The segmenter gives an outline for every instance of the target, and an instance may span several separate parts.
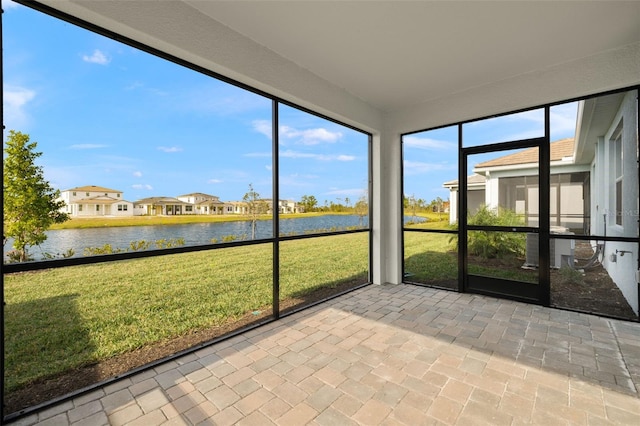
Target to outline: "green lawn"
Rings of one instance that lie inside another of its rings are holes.
[[[233,322],[247,313],[272,311],[272,244],[261,244],[199,252],[5,275],[5,389],[9,392],[39,378],[53,376],[74,368],[118,355],[137,348],[197,330]],[[290,241],[281,244],[280,275],[281,300],[301,297],[319,288],[332,288],[343,282],[366,282],[368,267],[368,233],[351,234]]]

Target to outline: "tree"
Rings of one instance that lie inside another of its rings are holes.
[[[263,200],[260,199],[260,195],[253,188],[252,184],[249,184],[248,192],[243,196],[243,200],[246,204],[247,208],[245,214],[248,216],[251,223],[251,238],[255,240],[256,236],[257,222],[260,216],[267,213],[268,207],[267,203]],[[277,204],[278,203],[274,202],[274,207],[277,208]]]
[[[355,204],[354,209],[355,213],[359,216],[359,226],[363,226],[364,222],[364,217],[368,215],[369,211],[368,198],[366,194],[361,196]]]
[[[302,195],[300,203],[303,207],[305,212],[309,212],[314,211],[318,203],[314,195]]]
[[[408,198],[408,208],[411,210],[412,214],[412,221],[416,222],[417,220],[417,215],[418,203],[414,195],[410,195],[412,196]]]
[[[30,142],[29,135],[11,130],[6,142],[3,175],[3,247],[6,243],[8,238],[13,238],[13,254],[12,259],[23,262],[31,259],[28,251],[29,247],[43,243],[48,238],[45,232],[53,223],[61,223],[69,219],[68,215],[60,210],[65,206],[64,201],[59,200],[60,190],[54,190],[44,178],[42,167],[35,164],[35,160],[43,154],[35,151],[38,142]]]

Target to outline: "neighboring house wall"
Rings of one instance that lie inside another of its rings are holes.
[[[470,214],[474,214],[479,209],[481,205],[485,204],[485,188],[469,187],[467,194],[467,210]],[[458,198],[459,194],[458,187],[449,187],[450,192],[449,195],[449,206],[448,211],[450,224],[454,224],[457,223],[458,213]]]
[[[631,92],[625,96],[619,109],[606,133],[598,138],[594,160],[591,165],[595,176],[591,182],[594,189],[591,202],[594,213],[591,221],[592,227],[597,233],[609,236],[634,237],[638,236],[639,192],[638,187],[637,116],[635,94]],[[636,280],[636,271],[638,267],[638,245],[633,243],[613,242],[605,242],[603,257],[603,264],[610,276],[618,286],[626,299],[637,314],[639,313],[638,298],[638,284]],[[616,187],[621,183],[621,191]]]
[[[476,212],[481,205],[485,204],[485,180],[484,176],[476,175],[472,175],[467,178],[467,212],[472,214]],[[448,208],[450,224],[454,224],[457,223],[458,215],[459,193],[459,188],[458,181],[454,180],[443,184],[444,187],[449,189],[449,203]]]
[[[123,200],[112,204],[110,207],[111,209],[111,215],[119,217],[132,216],[134,215],[133,203],[128,201]]]
[[[211,214],[213,215],[224,214],[225,212],[223,208],[224,204],[219,199],[219,197],[202,193],[192,193],[183,195],[177,197],[178,200],[193,206],[192,208],[185,206],[182,210],[182,214],[203,214],[207,215]]]
[[[60,200],[64,201],[65,206],[62,210],[67,213],[72,217],[89,217],[112,216],[133,216],[132,203],[122,199],[122,191],[92,185],[87,186],[72,188],[61,192]]]

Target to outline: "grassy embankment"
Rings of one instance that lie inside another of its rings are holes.
[[[73,218],[61,224],[55,224],[50,228],[54,230],[61,229],[95,228],[110,227],[137,226],[164,225],[172,225],[198,223],[208,223],[223,222],[244,221],[248,220],[246,215],[178,215],[176,216],[139,216],[117,217],[109,217]],[[289,219],[320,216],[330,214],[354,214],[352,213],[340,213],[308,212],[310,213],[287,214],[280,215],[280,219]],[[260,216],[260,220],[269,220],[273,217],[269,215]]]
[[[231,324],[247,314],[271,311],[272,295],[272,244],[260,244],[199,252],[5,275],[5,390],[11,391],[39,378],[54,376],[74,368],[107,359],[132,350],[199,330]],[[332,288],[343,282],[366,282],[368,266],[368,233],[359,233],[282,242],[280,246],[280,287],[281,301],[299,298],[320,288]]]

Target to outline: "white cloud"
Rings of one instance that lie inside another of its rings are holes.
[[[302,174],[296,173],[289,176],[289,177],[293,179],[319,179],[320,177],[319,175],[309,174]]]
[[[455,143],[443,141],[427,138],[422,138],[414,136],[407,136],[403,138],[404,146],[414,148],[420,149],[437,150],[443,150],[448,149],[457,148]]]
[[[322,143],[335,143],[344,136],[341,132],[335,132],[322,128],[317,128],[300,130],[284,125],[279,128],[280,143],[284,143],[287,140],[294,140],[295,144],[310,145],[316,145]],[[252,123],[254,130],[270,139],[272,138],[272,122],[269,120],[254,120]]]
[[[408,161],[404,160],[404,170],[406,174],[420,174],[432,172],[448,171],[457,169],[457,164],[443,163],[432,163],[422,162]]]
[[[334,143],[343,137],[342,132],[333,132],[323,128],[319,128],[300,130],[287,126],[281,126],[279,132],[281,138],[292,139],[297,139],[297,143],[305,145],[316,145],[322,143]]]
[[[131,186],[134,189],[149,190],[153,190],[153,188],[151,185],[147,184],[135,184]]]
[[[271,140],[272,136],[272,125],[271,121],[267,120],[255,120],[251,123],[255,131],[264,135]]]
[[[210,179],[206,182],[209,184],[218,184],[223,182],[222,180],[218,179]]]
[[[101,65],[107,65],[110,61],[110,59],[101,51],[97,49],[96,49],[91,56],[87,55],[83,55],[82,57],[83,61],[91,63],[93,63]]]
[[[141,171],[135,171],[134,173],[133,171],[133,176],[136,177],[142,177],[142,175],[143,175]]]
[[[265,169],[269,171],[273,171],[271,170],[273,169],[271,165],[265,165]]]
[[[345,162],[349,161],[353,161],[357,159],[357,157],[350,155],[339,154],[335,155],[330,155],[311,153],[307,153],[298,151],[290,150],[279,151],[282,158],[303,159],[314,159],[320,161],[341,161]],[[243,156],[250,157],[271,157],[271,153],[262,153],[257,152],[253,153],[248,153]]]
[[[183,150],[182,148],[178,147],[167,147],[161,146],[157,148],[157,149],[164,152],[169,153],[179,152]]]
[[[280,156],[284,158],[291,158],[295,159],[302,158],[314,159],[320,161],[352,161],[356,159],[356,156],[344,155],[325,155],[323,154],[305,153],[291,150],[281,151]]]
[[[99,144],[93,144],[88,143],[84,144],[76,144],[69,146],[69,149],[79,150],[96,149],[105,148],[109,145]]]
[[[562,138],[575,136],[578,102],[573,102],[571,103],[554,106],[550,108],[550,121],[551,141]]]
[[[29,102],[35,98],[36,92],[26,88],[8,85],[5,84],[4,89],[4,95],[3,104],[4,110],[4,119],[8,130],[18,130],[26,127],[28,120],[28,115],[26,111],[26,107]]]
[[[329,191],[324,193],[324,195],[333,195],[352,196],[357,198],[366,194],[366,190],[361,188],[352,188],[350,189],[337,189]]]
[[[20,6],[16,3],[10,0],[2,0],[1,5],[3,10],[11,9],[12,8],[16,8]]]
[[[265,152],[255,152],[253,153],[249,153],[243,155],[246,157],[271,157],[272,155],[271,153]]]

